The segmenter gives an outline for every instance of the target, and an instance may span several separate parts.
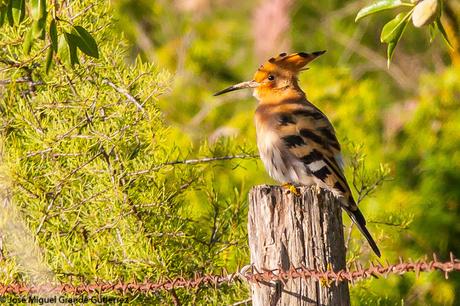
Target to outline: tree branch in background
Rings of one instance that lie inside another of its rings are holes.
[[[369,196],[380,186],[389,179],[390,169],[385,165],[380,163],[380,167],[376,170],[370,171],[366,168],[365,161],[365,155],[363,152],[363,146],[351,144],[352,155],[350,165],[352,169],[352,185],[358,195],[356,202],[359,205],[365,198]],[[346,248],[348,251],[352,230],[354,226],[353,221],[349,226],[347,231],[345,243]],[[378,222],[371,222],[376,223],[381,224]]]
[[[4,86],[8,85],[12,83],[27,83],[31,86],[45,85],[43,84],[46,84],[42,81],[37,81],[35,82],[27,78],[19,78],[15,80],[8,79],[2,80],[0,80],[0,86]]]
[[[108,85],[114,89],[118,92],[122,94],[131,102],[140,110],[142,111],[143,109],[142,105],[137,101],[137,99],[132,96],[126,89],[119,87],[107,79],[105,79],[101,82],[104,84]]]
[[[218,161],[238,159],[251,159],[260,157],[256,154],[239,154],[237,155],[226,156],[216,157],[208,157],[195,159],[181,160],[172,161],[153,166],[152,168],[133,172],[128,173],[127,176],[134,176],[156,171],[164,167],[168,166],[181,165],[185,165],[200,164]]]
[[[353,175],[352,184],[354,188],[358,195],[357,202],[358,205],[365,198],[370,195],[380,186],[386,181],[389,180],[390,170],[385,164],[380,164],[380,167],[376,170],[370,171],[366,168],[365,161],[366,155],[362,151],[362,146],[353,145],[352,147],[354,151],[352,154],[350,165],[351,166]]]
[[[325,29],[326,34],[340,44],[356,53],[358,55],[366,59],[374,66],[383,72],[386,72],[396,83],[400,88],[413,90],[417,88],[417,83],[412,80],[402,69],[393,63],[390,69],[387,69],[387,61],[385,57],[372,50],[372,49],[362,44],[354,38],[347,35],[342,32],[335,31],[330,22],[326,20],[321,28]]]

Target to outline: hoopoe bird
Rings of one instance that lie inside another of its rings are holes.
[[[254,88],[253,94],[259,102],[255,115],[257,142],[260,157],[266,169],[271,177],[296,193],[295,185],[309,186],[314,185],[330,191],[338,198],[342,208],[346,211],[366,239],[377,256],[381,256],[379,249],[366,227],[366,222],[353,197],[349,186],[344,175],[341,148],[332,125],[324,113],[309,101],[299,85],[297,76],[302,70],[306,70],[305,66],[319,56],[325,53],[325,50],[311,53],[300,52],[288,55],[284,52],[270,59],[259,68],[255,74],[253,80],[240,83],[229,87],[216,93],[215,96],[236,90],[247,88]]]

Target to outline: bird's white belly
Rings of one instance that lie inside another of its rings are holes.
[[[276,133],[267,131],[262,133],[258,132],[257,141],[260,157],[263,162],[266,169],[270,176],[279,183],[288,183],[306,185],[311,185],[315,184],[312,178],[306,174],[306,169],[302,162],[295,157],[286,149]]]

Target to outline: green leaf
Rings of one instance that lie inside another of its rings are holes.
[[[387,43],[395,41],[396,42],[399,40],[405,29],[409,21],[411,12],[410,12],[406,14],[401,13],[399,14],[393,19],[386,24],[385,25],[382,30],[381,35],[381,42]]]
[[[38,20],[44,18],[46,19],[47,12],[46,7],[46,0],[31,0],[31,8],[32,17],[34,20]]]
[[[59,57],[63,62],[72,66],[76,64],[79,64],[79,62],[77,54],[77,48],[75,42],[75,36],[69,33],[65,32],[63,33],[65,34],[60,36],[58,46],[58,50],[57,54]]]
[[[383,28],[381,34],[381,41],[388,43],[387,50],[387,64],[388,68],[389,68],[392,57],[396,47],[410,20],[410,17],[413,10],[405,14],[401,13],[397,15],[394,19],[387,23]]]
[[[38,38],[43,40],[45,37],[46,18],[44,18],[34,21],[32,25],[33,33],[34,38]]]
[[[45,39],[46,20],[47,16],[46,4],[46,0],[33,0],[31,1],[32,13],[32,17],[34,21],[32,26],[34,30],[34,37],[36,38]]]
[[[53,65],[53,56],[54,52],[53,48],[50,47],[47,52],[46,60],[45,65],[45,71],[47,75],[51,69]]]
[[[436,25],[439,31],[442,35],[443,38],[447,45],[451,48],[453,48],[452,44],[450,42],[447,34],[441,22],[440,18],[437,18],[435,22]]]
[[[100,57],[99,56],[97,43],[93,37],[87,30],[80,26],[74,26],[72,30],[72,35],[75,36],[75,41],[76,45],[81,51],[89,56],[96,58]]]
[[[24,53],[27,54],[29,54],[31,50],[33,43],[34,39],[33,34],[34,31],[33,28],[34,27],[30,28],[28,32],[26,33],[23,44],[22,43]]]
[[[50,23],[49,32],[50,41],[51,45],[51,47],[56,53],[58,50],[58,38],[57,31],[56,20],[54,19],[52,19]]]
[[[387,66],[389,69],[391,61],[391,60],[397,44],[397,42],[389,42],[387,48]]]
[[[4,5],[0,5],[0,27],[2,27],[6,18],[7,12],[7,6]]]
[[[57,55],[62,61],[66,63],[70,63],[69,47],[66,40],[64,35],[61,35],[59,38]]]
[[[40,18],[38,17],[40,9],[39,8],[39,0],[32,0],[30,1],[31,5],[31,12],[32,18],[36,19]]]
[[[70,33],[65,32],[64,35],[68,46],[69,52],[69,57],[71,66],[74,66],[75,64],[79,64],[79,61],[77,51],[78,37]]]
[[[437,27],[435,23],[429,25],[430,42],[431,43],[432,43],[436,36],[438,31]]]
[[[439,19],[441,18],[442,13],[444,10],[444,0],[438,0],[439,7],[436,18]]]
[[[355,19],[355,22],[365,17],[382,11],[391,9],[403,6],[413,6],[413,4],[408,3],[404,3],[399,0],[381,0],[361,9],[358,13]]]
[[[9,5],[9,20],[11,25],[18,24],[19,24],[23,21],[25,14],[25,0],[10,0]]]
[[[13,0],[9,0],[7,4],[7,17],[9,25],[12,26],[14,25],[14,22],[12,14],[12,10]]]

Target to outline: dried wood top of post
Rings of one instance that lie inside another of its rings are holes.
[[[295,195],[285,188],[278,186],[261,185],[253,187],[249,194],[248,228],[251,262],[258,271],[279,269],[286,270],[292,267],[305,266],[312,269],[324,271],[330,269],[337,271],[346,268],[342,217],[342,213],[339,201],[330,192],[314,187],[299,187],[300,196]],[[349,305],[349,296],[347,283],[333,284],[324,284],[312,279],[295,279],[282,283],[259,285],[252,285],[253,299],[253,305]]]

